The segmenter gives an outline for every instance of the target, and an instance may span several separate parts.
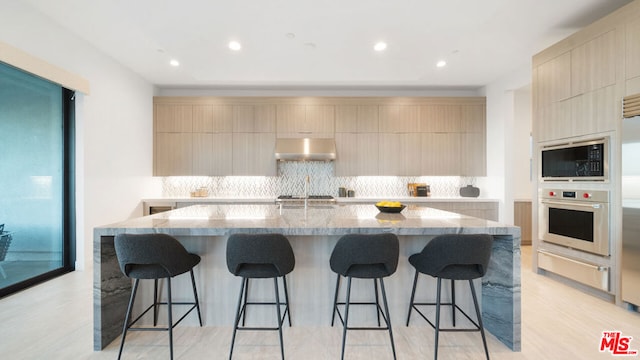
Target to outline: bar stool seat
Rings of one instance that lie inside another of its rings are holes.
[[[344,359],[346,340],[348,330],[388,330],[394,360],[396,355],[392,329],[383,278],[393,275],[397,269],[399,253],[399,242],[396,235],[389,233],[382,234],[351,234],[343,236],[339,239],[332,252],[330,259],[330,267],[337,275],[336,286],[334,298],[332,320],[331,325],[334,326],[336,312],[343,325],[343,333],[341,359]],[[348,327],[349,308],[352,305],[375,305],[378,327]],[[367,279],[374,279],[375,302],[351,302],[351,284],[352,278]],[[341,275],[348,279],[345,302],[338,302],[338,297]],[[384,311],[380,308],[378,290],[378,281],[381,287]],[[337,305],[345,305],[345,311],[344,320]],[[380,317],[381,313],[386,325],[381,328]]]
[[[199,255],[188,253],[178,240],[167,234],[117,234],[114,240],[116,254],[120,268],[124,275],[135,280],[125,318],[118,358],[119,360],[122,354],[126,336],[128,331],[169,331],[170,358],[173,359],[173,328],[185,318],[192,310],[196,309],[201,327],[202,322],[193,269],[201,260]],[[140,279],[154,279],[154,302],[134,320],[130,321],[135,298]],[[194,298],[194,302],[176,302],[172,301],[171,278],[189,272],[190,273]],[[168,322],[166,328],[156,328],[158,309],[160,305],[168,305]],[[153,309],[154,317],[153,327],[131,327],[151,309]],[[158,279],[167,279],[167,302],[158,302]],[[187,305],[191,306],[181,318],[173,323],[173,305]]]
[[[414,310],[435,329],[435,343],[434,360],[438,355],[439,331],[479,331],[482,337],[486,358],[490,359],[480,312],[473,280],[484,276],[487,270],[491,254],[493,238],[486,234],[448,234],[434,237],[424,248],[420,253],[414,254],[409,257],[409,262],[416,269],[407,318],[406,325],[409,325],[412,310]],[[435,303],[418,303],[414,301],[419,272],[437,278],[437,291]],[[455,280],[468,280],[476,313],[477,323],[455,303]],[[452,312],[452,322],[453,328],[444,329],[440,328],[440,309],[441,305],[451,306]],[[451,279],[451,303],[441,303],[441,279]],[[456,328],[456,310],[463,314],[474,326],[470,329]],[[436,306],[436,318],[434,324],[421,312],[417,306]]]
[[[278,330],[282,359],[284,359],[284,349],[282,331],[282,325],[286,317],[291,327],[291,320],[286,275],[293,271],[295,264],[295,257],[289,241],[283,234],[233,234],[228,238],[226,255],[227,259],[227,266],[230,273],[243,278],[240,290],[229,357],[232,358],[237,330]],[[246,309],[248,305],[275,305],[277,316],[277,327],[245,327]],[[259,279],[274,278],[275,302],[248,302],[249,280],[253,278]],[[277,279],[281,277],[283,282],[285,301],[281,304]],[[281,305],[285,306],[284,312],[281,316]]]

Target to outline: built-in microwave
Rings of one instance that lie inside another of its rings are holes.
[[[602,137],[604,138],[593,139],[585,141],[568,142],[550,145],[542,147],[540,161],[541,177],[543,181],[605,181],[609,179],[609,137]]]

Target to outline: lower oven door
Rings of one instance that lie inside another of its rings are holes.
[[[561,201],[547,200],[540,200],[539,232],[542,240],[548,242],[592,253],[606,256],[610,255],[609,248],[609,211],[607,203]]]

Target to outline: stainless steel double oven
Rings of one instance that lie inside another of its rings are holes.
[[[606,256],[610,255],[609,236],[609,192],[602,190],[577,190],[555,189],[541,189],[539,195],[539,233],[541,240],[571,248],[599,255]]]

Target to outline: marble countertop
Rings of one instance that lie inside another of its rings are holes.
[[[400,235],[434,235],[446,233],[488,233],[494,235],[519,235],[520,228],[491,221],[421,206],[409,204],[400,214],[381,213],[374,205],[341,204],[326,206],[311,206],[306,209],[302,206],[284,206],[261,204],[224,204],[222,205],[196,205],[148,216],[128,220],[95,228],[96,235],[114,235],[125,231],[129,233],[162,232],[177,236],[225,236],[232,233],[275,232],[291,235],[342,235],[350,233],[367,233],[390,232]]]

